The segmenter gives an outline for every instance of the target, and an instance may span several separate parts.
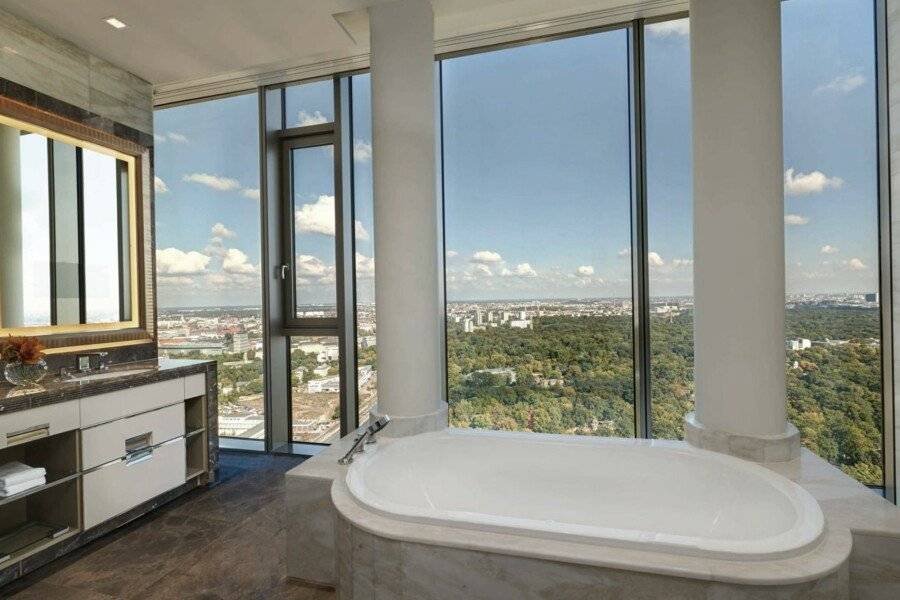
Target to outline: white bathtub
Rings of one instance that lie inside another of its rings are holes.
[[[508,533],[609,546],[728,559],[761,560],[785,558],[802,554],[816,545],[824,530],[824,517],[815,499],[797,484],[763,467],[724,455],[667,443],[643,440],[526,434],[453,429],[383,442],[356,459],[348,471],[346,482],[352,497],[365,508],[400,520]]]

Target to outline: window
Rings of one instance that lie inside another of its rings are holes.
[[[218,362],[220,436],[265,439],[262,346],[262,321],[260,257],[260,227],[257,95],[249,94],[159,110],[155,111],[155,210],[156,216],[159,348],[162,354],[173,357],[212,358]]]
[[[354,210],[356,317],[358,424],[367,424],[370,410],[377,401],[377,339],[374,282],[374,214],[372,166],[371,84],[369,74],[362,74],[350,78],[352,117],[352,173]]]
[[[879,286],[879,241],[874,24],[874,3],[870,0],[827,1],[795,0],[782,4],[785,174],[787,392],[789,417],[801,432],[805,446],[867,485],[884,486],[882,446],[883,416],[881,381]]]
[[[24,325],[51,325],[50,260],[50,207],[48,155],[48,141],[46,137],[33,133],[27,133],[19,137],[21,201],[21,225],[22,239],[26,241],[29,251],[22,253],[22,276],[23,302],[25,306]]]
[[[651,429],[653,438],[682,439],[684,415],[693,409],[693,286],[691,132],[691,110],[689,21],[685,18],[647,24],[644,29],[645,104],[648,264],[651,367],[650,371]]]
[[[449,59],[441,61],[443,121],[443,173],[446,247],[448,380],[451,426],[621,436],[634,435],[631,281],[629,261],[623,259],[630,245],[630,191],[628,30],[622,29]]]
[[[318,443],[330,443],[340,438],[340,347],[337,336],[311,336],[309,337],[292,337],[290,343],[290,358],[292,409],[292,438],[293,442]]]

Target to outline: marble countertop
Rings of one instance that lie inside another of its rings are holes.
[[[110,365],[110,373],[122,372],[122,375],[92,381],[62,380],[54,373],[48,373],[38,388],[18,388],[5,383],[0,384],[0,415],[113,391],[125,389],[199,373],[205,373],[215,361],[159,358],[151,360]]]

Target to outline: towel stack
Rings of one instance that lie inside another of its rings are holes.
[[[0,497],[8,497],[25,491],[33,487],[44,485],[46,482],[46,470],[41,467],[32,467],[17,461],[13,461],[0,466]]]

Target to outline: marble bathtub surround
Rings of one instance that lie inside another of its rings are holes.
[[[852,599],[877,600],[900,597],[900,510],[817,456],[804,449],[797,461],[766,466],[797,482],[817,500],[826,518],[827,540],[809,559],[808,568],[822,558],[844,556]],[[325,525],[351,514],[354,528],[395,542],[431,546],[445,539],[446,528],[406,523],[364,510],[351,496],[343,480],[347,470],[336,462],[353,441],[349,436],[287,473],[288,575],[294,578],[335,586],[338,582],[334,560],[341,560],[342,547]],[[693,565],[660,553],[651,558],[631,550],[616,549],[601,557],[602,550],[579,544],[567,546],[570,554],[579,557],[593,553],[594,563],[587,568],[605,568],[617,574],[648,562],[663,570],[653,576],[668,578],[668,585],[678,587],[689,573],[702,573],[723,585],[746,585],[746,576],[758,582],[781,578],[811,577],[814,570],[795,571],[798,564],[752,563],[744,571],[732,565],[713,565],[707,559],[693,558]],[[458,529],[453,532],[454,548],[492,555],[497,552],[517,556],[523,545],[522,537]],[[541,540],[538,553],[532,544],[524,558],[566,565],[560,542]],[[334,509],[323,498],[324,490],[333,488]],[[594,598],[589,585],[572,597]],[[496,549],[488,551],[484,545],[486,537],[490,539]],[[684,448],[685,442],[674,442],[658,442]],[[309,544],[318,549],[315,553],[303,552]],[[840,584],[844,575],[836,575],[836,584]],[[719,578],[737,576],[724,583]],[[827,580],[818,585],[830,585]],[[378,444],[393,442],[386,439]]]

